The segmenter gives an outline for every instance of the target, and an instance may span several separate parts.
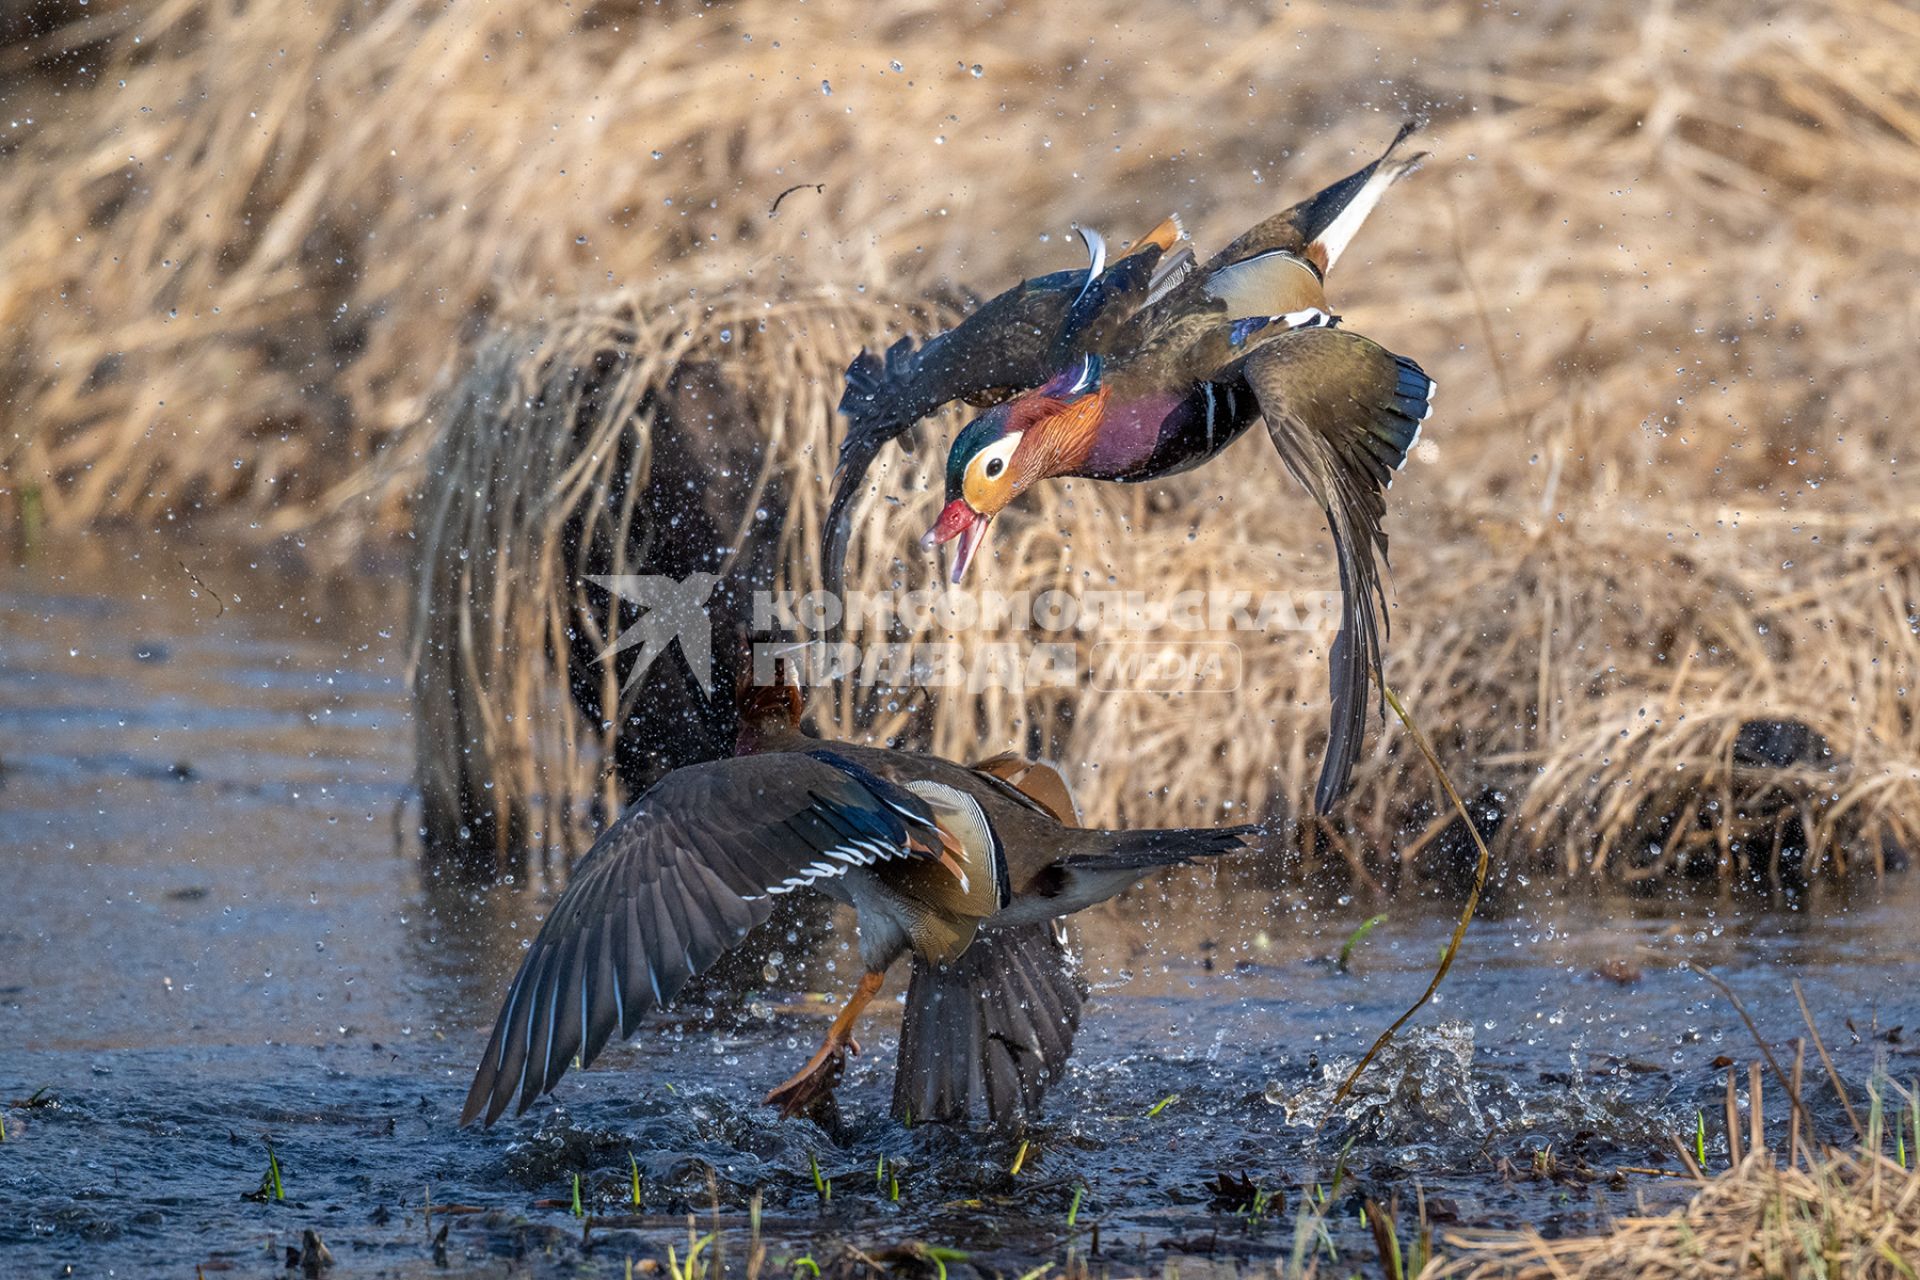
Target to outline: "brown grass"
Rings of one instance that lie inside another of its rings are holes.
[[[1824,1277],[1830,1280],[1910,1280],[1920,1262],[1920,1168],[1905,1167],[1889,1154],[1863,1149],[1832,1151],[1783,1168],[1767,1151],[1753,1153],[1722,1174],[1700,1180],[1700,1188],[1686,1208],[1666,1214],[1624,1218],[1604,1233],[1549,1240],[1534,1232],[1456,1234],[1443,1238],[1440,1256],[1421,1273],[1424,1280],[1599,1280],[1777,1280],[1790,1277]]]
[[[428,514],[416,498],[445,429],[526,430],[510,413],[425,415],[438,376],[457,364],[522,384],[614,345],[633,352],[631,403],[688,354],[737,370],[794,481],[789,568],[801,580],[833,435],[834,370],[951,280],[984,289],[1075,260],[1060,233],[1081,218],[1123,238],[1177,208],[1205,246],[1350,165],[1410,109],[1430,113],[1428,168],[1397,190],[1333,280],[1347,322],[1420,359],[1442,384],[1427,443],[1393,495],[1396,604],[1388,671],[1478,804],[1504,811],[1503,855],[1570,875],[1763,874],[1806,836],[1815,858],[1852,866],[1920,838],[1920,738],[1906,704],[1918,667],[1916,521],[1902,471],[1920,379],[1911,211],[1920,195],[1920,20],[1901,5],[1862,0],[1500,8],[1315,0],[1280,7],[1100,5],[1059,13],[747,0],[735,5],[235,6],[176,0],[144,10],[103,6],[0,56],[8,129],[0,175],[0,510],[59,525],[217,517],[337,548]],[[1322,636],[1291,632],[1249,650],[1243,694],[1229,703],[1139,695],[945,700],[928,728],[933,746],[960,755],[1035,742],[1072,763],[1092,820],[1142,822],[1297,805],[1312,781],[1324,711]],[[1149,489],[1054,486],[998,537],[997,584],[1331,586],[1325,532],[1256,438],[1204,472]],[[453,727],[480,735],[518,793],[544,792],[529,722],[557,706],[525,641],[551,625],[562,568],[535,542],[463,587],[541,602],[520,641],[488,641],[505,674]],[[1334,840],[1361,878],[1388,878],[1447,822],[1443,804],[1398,735],[1382,733]],[[882,477],[905,504],[867,503],[856,542],[855,582],[924,581],[930,569],[909,544],[932,514],[922,456]],[[1733,750],[1753,718],[1796,719],[1832,751],[1775,768]],[[528,505],[508,526],[450,517],[471,551],[547,525],[553,490],[512,478]],[[593,492],[592,466],[529,434],[513,446],[578,497]],[[773,346],[719,343],[719,329],[765,305],[796,316]],[[865,722],[851,695],[826,711],[829,725]]]

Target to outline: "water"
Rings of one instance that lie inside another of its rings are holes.
[[[328,583],[147,544],[86,544],[0,571],[0,1111],[0,1272],[29,1276],[264,1273],[314,1228],[348,1275],[624,1274],[625,1260],[686,1251],[688,1210],[742,1248],[749,1197],[760,1189],[773,1276],[846,1240],[871,1253],[914,1240],[966,1248],[979,1266],[1019,1272],[1071,1248],[1123,1263],[1174,1253],[1288,1257],[1301,1205],[1345,1166],[1325,1224],[1346,1268],[1371,1266],[1362,1200],[1425,1202],[1436,1224],[1580,1230],[1685,1196],[1686,1183],[1617,1170],[1676,1166],[1670,1139],[1710,1116],[1710,1160],[1723,1160],[1724,1061],[1756,1057],[1742,1024],[1686,963],[1708,965],[1734,985],[1780,1050],[1802,1028],[1788,979],[1799,978],[1856,1101],[1877,1065],[1903,1081],[1920,1074],[1920,1002],[1908,963],[1920,893],[1910,876],[1854,893],[1814,891],[1794,911],[1713,899],[1604,899],[1539,882],[1505,884],[1438,997],[1338,1108],[1329,1100],[1345,1068],[1422,987],[1449,928],[1449,903],[1396,903],[1342,973],[1332,959],[1367,909],[1317,907],[1263,866],[1186,871],[1081,918],[1079,936],[1094,989],[1074,1062],[1013,1176],[1019,1141],[895,1124],[885,1117],[898,1008],[883,1004],[841,1092],[842,1132],[776,1121],[757,1099],[809,1053],[826,1020],[813,992],[842,994],[858,968],[845,941],[769,940],[787,961],[763,984],[757,963],[563,1082],[556,1097],[486,1133],[454,1127],[470,1069],[552,876],[479,894],[424,875],[414,846],[401,590],[391,571]],[[628,1216],[587,1245],[570,1210],[576,1172],[590,1213]],[[1808,1089],[1817,1120],[1839,1138],[1840,1108],[1824,1085]],[[272,1142],[286,1199],[258,1200]],[[1787,1107],[1774,1097],[1773,1141],[1783,1144]],[[1280,1194],[1249,1213],[1247,1188]],[[874,1177],[883,1156],[901,1195]],[[823,1204],[810,1161],[833,1186]]]

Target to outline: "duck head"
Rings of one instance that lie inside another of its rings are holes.
[[[945,505],[938,520],[921,541],[927,550],[958,540],[950,580],[958,584],[985,540],[991,520],[1040,479],[1066,473],[1083,453],[1081,435],[1089,445],[1098,417],[1098,361],[1090,358],[1072,372],[1039,389],[989,409],[974,420],[955,438],[947,459]]]

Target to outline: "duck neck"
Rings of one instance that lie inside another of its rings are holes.
[[[802,736],[799,727],[802,704],[800,690],[790,685],[751,688],[740,703],[734,754],[743,756],[790,749]]]
[[[1032,443],[1034,478],[1089,474],[1083,468],[1098,450],[1106,415],[1109,391],[1103,388],[1068,405],[1044,420],[1036,429],[1036,437]]]

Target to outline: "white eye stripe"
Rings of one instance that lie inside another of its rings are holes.
[[[1019,445],[1024,433],[1015,433],[995,442],[984,449],[976,456],[970,468],[976,475],[989,480],[996,479],[1002,475]]]

